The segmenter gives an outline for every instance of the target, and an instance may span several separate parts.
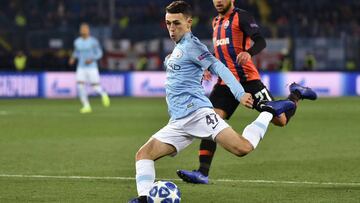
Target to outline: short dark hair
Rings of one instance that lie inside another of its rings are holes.
[[[188,17],[192,17],[192,10],[191,5],[184,1],[178,0],[180,1],[174,1],[166,7],[166,12],[169,13],[174,14],[178,13],[182,13],[184,15]]]

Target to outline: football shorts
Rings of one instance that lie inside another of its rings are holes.
[[[100,77],[99,70],[96,68],[77,68],[76,73],[76,81],[79,82],[87,82],[91,84],[99,84],[100,82]]]
[[[194,138],[205,139],[211,140],[215,141],[216,136],[223,130],[230,126],[218,115],[215,112],[212,108],[201,108],[189,115],[183,118],[175,120],[170,120],[168,124],[157,132],[152,137],[164,143],[170,144],[176,148],[177,153],[184,149],[191,144]]]

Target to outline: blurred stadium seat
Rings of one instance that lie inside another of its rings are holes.
[[[0,71],[15,71],[13,60],[18,51],[24,51],[27,56],[27,71],[69,71],[75,69],[67,64],[67,60],[72,48],[72,42],[78,31],[78,25],[84,21],[90,23],[92,27],[92,33],[101,40],[106,55],[101,62],[103,69],[111,71],[144,70],[162,70],[162,60],[171,48],[171,43],[166,42],[167,32],[163,22],[164,14],[164,8],[171,0],[137,0],[106,0],[102,1],[90,0],[57,1],[53,0],[31,0],[25,1],[3,0],[0,6]],[[263,33],[268,41],[268,49],[254,59],[262,70],[359,70],[360,64],[359,54],[360,40],[360,1],[354,0],[335,0],[330,3],[326,0],[304,0],[300,1],[290,0],[286,1],[278,0],[237,0],[235,5],[252,13],[261,25]],[[195,23],[192,31],[200,38],[204,40],[211,40],[211,20],[216,14],[211,1],[189,0],[194,8]],[[312,68],[307,66],[311,57],[315,60]]]

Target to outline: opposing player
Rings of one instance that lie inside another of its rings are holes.
[[[91,113],[92,111],[86,90],[86,83],[90,83],[92,87],[102,98],[102,102],[105,107],[110,106],[110,100],[107,94],[100,85],[100,79],[97,61],[102,57],[103,53],[100,46],[98,40],[90,35],[90,28],[88,24],[82,23],[80,27],[80,36],[74,42],[74,51],[69,61],[69,65],[73,65],[77,59],[76,77],[80,100],[83,106],[80,110],[81,113]]]
[[[249,13],[234,6],[234,0],[213,0],[213,4],[219,15],[213,19],[213,43],[216,58],[225,64],[236,78],[242,85],[247,93],[251,93],[254,99],[254,106],[256,110],[260,111],[258,102],[263,100],[272,101],[274,98],[266,87],[261,81],[259,73],[251,59],[251,57],[259,53],[267,46],[264,37],[260,34],[260,29],[254,19]],[[177,171],[178,176],[187,182],[205,184],[209,183],[208,175],[211,164],[216,148],[216,143],[211,140],[202,140],[200,145],[199,156],[200,165],[198,169],[193,171],[181,170]],[[230,89],[226,86],[221,77],[218,82],[214,87],[210,96],[210,100],[214,106],[216,112],[222,119],[229,119],[237,108],[239,103],[231,93]],[[307,99],[316,100],[316,93],[309,88],[303,87],[295,83],[290,85],[290,94],[287,98],[292,101],[297,105],[300,99]],[[285,126],[289,121],[291,117],[295,114],[296,108],[293,108],[273,118],[272,123],[278,126]],[[251,47],[251,40],[254,42]]]
[[[165,86],[166,88],[166,99],[170,116],[168,124],[153,135],[138,151],[136,155],[136,181],[138,197],[129,201],[131,203],[142,202],[146,202],[146,197],[155,179],[155,172],[154,161],[168,155],[175,155],[192,143],[194,138],[213,140],[230,152],[238,156],[243,156],[253,151],[264,136],[268,125],[274,116],[277,116],[283,112],[294,108],[295,104],[291,101],[274,101],[265,102],[258,108],[262,111],[255,121],[248,125],[244,130],[242,135],[237,134],[213,109],[211,102],[205,95],[201,82],[204,70],[208,70],[222,78],[225,84],[229,86],[231,91],[236,99],[243,105],[250,108],[252,107],[253,101],[251,94],[245,93],[243,88],[227,68],[207,50],[206,46],[199,41],[191,32],[192,17],[190,5],[183,1],[175,1],[166,7],[166,14],[165,18],[170,37],[176,44],[174,49],[170,56],[165,59],[167,75]]]

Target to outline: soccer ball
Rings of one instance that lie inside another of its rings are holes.
[[[152,188],[149,192],[149,194],[147,198],[148,203],[180,203],[181,199],[181,195],[180,191],[176,185],[172,182],[166,181],[158,181],[154,183]]]

